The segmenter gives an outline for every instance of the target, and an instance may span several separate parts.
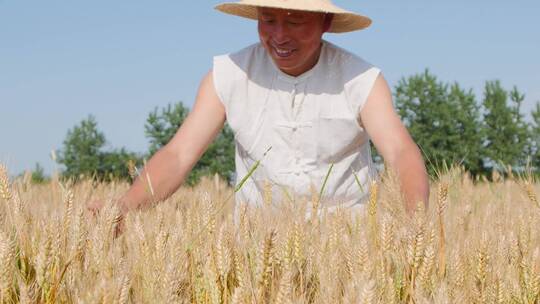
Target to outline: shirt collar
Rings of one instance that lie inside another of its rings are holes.
[[[309,78],[318,70],[325,55],[326,51],[327,42],[323,39],[321,42],[321,50],[318,61],[314,67],[309,70],[298,76],[292,76],[287,74],[280,70],[270,56],[265,52],[272,67],[277,74],[277,78],[281,80],[289,83],[296,84],[301,83],[305,81]]]

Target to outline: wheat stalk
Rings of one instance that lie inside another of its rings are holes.
[[[538,208],[540,208],[540,203],[531,183],[527,183],[526,186],[526,191],[529,198],[532,203]]]
[[[373,181],[370,187],[370,190],[368,206],[368,218],[371,234],[371,238],[375,240],[376,245],[378,248],[377,231],[378,231],[377,224],[377,209],[378,189],[378,185],[376,181]]]
[[[74,199],[74,195],[71,189],[66,189],[64,191],[65,213],[64,211],[63,233],[65,237],[62,239],[64,240],[62,248],[68,248],[69,244],[69,231],[70,231],[73,219],[73,215],[74,205],[73,203]]]
[[[285,270],[284,268],[283,272],[278,288],[278,290],[275,301],[276,304],[291,304],[290,300],[292,284],[292,274],[293,274],[290,267],[286,265]]]
[[[15,246],[13,240],[6,235],[1,229],[0,232],[0,296],[0,303],[9,302],[12,300],[11,295],[13,283],[13,274],[15,251]]]
[[[131,281],[128,275],[124,273],[124,275],[121,282],[119,296],[117,304],[127,304],[129,299],[129,293]]]
[[[320,202],[322,198],[330,175],[335,164],[331,163],[328,170],[320,190],[317,203],[317,204],[315,205],[320,206]]]
[[[259,291],[259,301],[266,301],[271,291],[269,289],[272,277],[272,267],[274,256],[275,233],[274,229],[268,233],[265,239],[261,250],[259,268],[259,277],[258,281]]]
[[[444,225],[444,213],[446,209],[447,202],[448,196],[448,185],[445,183],[441,183],[439,184],[437,205],[438,209],[439,231],[439,246],[438,251],[439,255],[438,260],[439,278],[443,278],[445,274],[446,268],[446,239]]]
[[[480,295],[481,299],[482,298],[482,302],[486,302],[483,299],[486,295],[486,287],[488,271],[489,256],[488,249],[487,238],[484,234],[480,243],[480,247],[477,250],[476,270],[475,277],[476,281],[477,279]]]
[[[360,298],[360,303],[365,304],[371,304],[376,303],[376,285],[374,280],[370,280],[364,285]]]
[[[10,181],[9,180],[7,168],[2,164],[0,164],[0,195],[6,202],[11,200],[12,196]]]

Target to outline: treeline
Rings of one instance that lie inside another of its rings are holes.
[[[454,165],[462,166],[474,176],[485,175],[490,176],[493,170],[504,172],[511,170],[521,172],[528,168],[536,173],[540,167],[540,103],[537,103],[531,114],[531,120],[526,120],[521,108],[525,96],[515,87],[509,90],[505,89],[499,81],[490,81],[485,84],[483,95],[480,99],[469,89],[465,89],[457,83],[444,83],[427,70],[423,73],[404,78],[396,85],[393,92],[396,109],[424,155],[430,173],[434,174]],[[96,120],[91,115],[68,131],[62,147],[59,151],[57,160],[64,168],[61,173],[65,178],[76,179],[83,177],[90,177],[106,181],[118,179],[131,179],[148,158],[171,139],[188,114],[189,109],[180,102],[161,109],[157,108],[149,114],[145,126],[145,134],[149,142],[149,149],[144,153],[128,152],[125,148],[105,150],[106,137],[98,128]],[[230,181],[234,179],[234,136],[227,124],[196,165],[188,178],[187,183],[192,185],[198,181],[201,176],[216,173]],[[37,167],[41,172],[33,172],[37,179],[42,177],[42,169]],[[376,155],[376,162],[381,160]]]
[[[106,140],[105,136],[98,128],[95,118],[91,115],[69,130],[57,157],[57,162],[63,166],[62,177],[74,180],[85,178],[91,178],[103,181],[108,181],[121,179],[126,180],[131,180],[138,174],[138,170],[144,165],[144,161],[149,158],[172,138],[189,113],[189,109],[180,102],[161,109],[157,108],[148,115],[145,126],[145,135],[150,144],[147,152],[143,153],[128,152],[125,148],[109,150],[105,150]],[[232,181],[234,170],[234,137],[231,129],[226,125],[198,162],[186,180],[188,184],[193,185],[204,175],[220,174],[225,179]]]
[[[490,175],[493,169],[506,174],[510,170],[519,173],[529,168],[533,171],[540,167],[540,103],[536,103],[536,107],[532,112],[532,121],[527,121],[520,108],[526,96],[515,87],[510,90],[504,89],[499,81],[489,81],[485,83],[483,95],[479,101],[471,89],[465,89],[457,83],[450,84],[440,81],[427,70],[423,73],[403,79],[395,86],[394,97],[397,110],[412,136],[423,152],[426,162],[431,173],[442,170],[446,167],[454,165],[462,166],[473,175]]]

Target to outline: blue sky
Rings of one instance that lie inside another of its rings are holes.
[[[211,68],[212,56],[237,50],[258,40],[255,22],[219,13],[212,8],[220,1],[169,1],[102,1],[46,1],[0,0],[0,162],[6,162],[13,174],[32,167],[39,161],[49,172],[55,167],[49,156],[51,150],[61,148],[67,130],[92,113],[96,117],[100,128],[106,135],[109,147],[123,147],[140,152],[147,151],[148,143],[144,135],[144,125],[148,112],[179,100],[191,107],[201,77]],[[540,98],[540,1],[466,1],[462,0],[446,1],[335,1],[339,6],[370,16],[374,22],[369,30],[341,35],[327,35],[326,39],[348,49],[381,68],[392,86],[402,77],[421,72],[427,67],[443,81],[455,81],[481,95],[485,80],[500,79],[507,89],[515,85],[527,95],[523,111],[527,113]]]

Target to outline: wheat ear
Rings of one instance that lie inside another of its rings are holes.
[[[12,196],[11,187],[8,175],[7,169],[4,164],[0,164],[0,195],[6,202],[11,200]]]
[[[437,205],[438,209],[439,231],[439,247],[438,270],[439,278],[443,278],[445,274],[446,268],[446,242],[444,226],[444,213],[446,208],[448,195],[448,185],[445,183],[440,183],[438,191],[438,198]]]

